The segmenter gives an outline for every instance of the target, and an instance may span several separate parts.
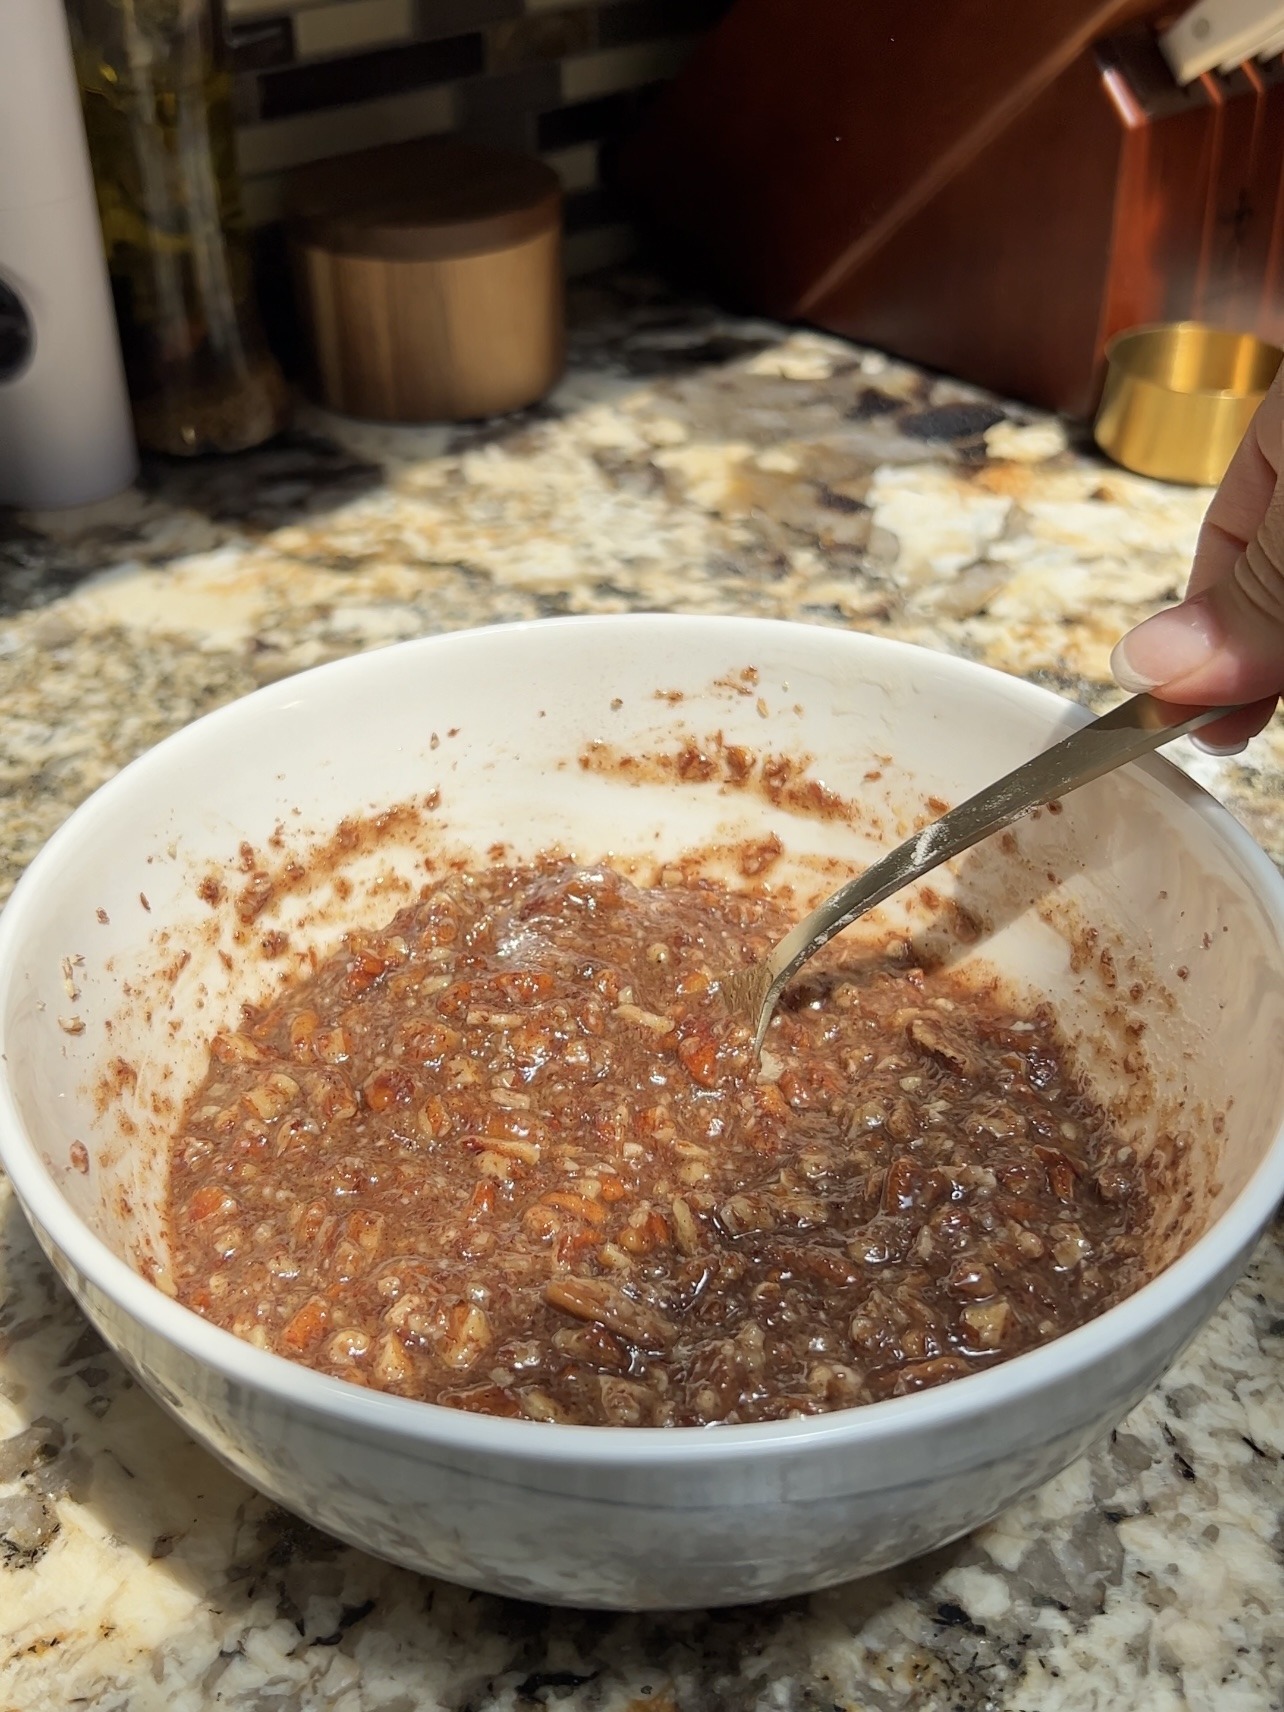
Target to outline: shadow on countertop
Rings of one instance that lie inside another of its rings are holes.
[[[262,448],[226,457],[185,460],[145,456],[136,484],[126,492],[97,504],[58,512],[20,512],[0,508],[0,619],[44,607],[66,596],[90,578],[128,566],[160,565],[182,556],[249,542],[270,531],[293,525],[308,525],[382,485],[384,469],[316,436],[293,429]]]

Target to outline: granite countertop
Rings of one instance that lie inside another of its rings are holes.
[[[1102,707],[1113,699],[1107,653],[1122,629],[1179,592],[1208,493],[1153,484],[1109,467],[1055,421],[832,339],[728,317],[623,276],[576,295],[569,376],[544,407],[484,428],[392,430],[339,422],[304,408],[284,443],[222,464],[150,466],[136,492],[80,513],[0,518],[0,884],[5,892],[65,814],[131,757],[195,716],[302,666],[428,632],[546,614],[662,609],[771,615],[856,628],[961,653]],[[119,1712],[325,1708],[340,1712],[767,1712],[1107,1712],[1267,1712],[1284,1707],[1284,1240],[1278,1219],[1247,1276],[1166,1381],[1096,1452],[966,1541],[881,1577],[763,1609],[633,1617],[546,1611],[434,1584],[340,1546],[260,1498],[187,1440],[106,1353],[54,1278],[0,1181],[0,1712],[76,1706]],[[1284,864],[1284,722],[1231,761],[1174,750]]]

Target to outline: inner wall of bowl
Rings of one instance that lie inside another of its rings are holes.
[[[712,852],[773,831],[786,850],[770,881],[792,884],[800,908],[930,817],[929,797],[955,802],[1058,736],[1079,716],[1029,686],[925,653],[815,629],[645,621],[525,627],[409,645],[292,680],[199,724],[120,778],[49,853],[5,1006],[10,1075],[27,1130],[62,1194],[111,1249],[166,1285],[162,1205],[168,1148],[186,1099],[203,1075],[210,1036],[335,946],[348,927],[384,923],[446,855],[481,863],[498,844],[516,861],[555,847],[589,861],[618,856],[642,872],[690,850]],[[1161,1147],[1171,1190],[1153,1231],[1156,1264],[1167,1262],[1239,1191],[1268,1148],[1284,1114],[1284,965],[1277,926],[1255,896],[1252,876],[1172,771],[1151,766],[1106,779],[977,851],[851,931],[865,940],[905,932],[961,964],[983,959],[1027,993],[1050,999],[1091,1083],[1139,1154]],[[718,741],[794,760],[861,812],[832,818],[794,812],[757,792],[643,763],[694,746],[713,756]],[[284,875],[295,860],[307,871],[248,922],[244,891],[252,872]],[[407,810],[335,841],[335,827],[398,804]],[[955,902],[975,925],[962,940]]]

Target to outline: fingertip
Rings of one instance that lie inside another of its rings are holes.
[[[1190,738],[1192,743],[1204,753],[1217,758],[1229,758],[1242,753],[1252,738],[1258,735],[1269,723],[1275,711],[1277,698],[1272,697],[1243,707],[1204,727]]]
[[[1109,665],[1111,673],[1119,687],[1133,695],[1148,692],[1157,687],[1158,681],[1153,676],[1141,670],[1134,664],[1129,651],[1129,636],[1125,636],[1115,646],[1110,656]]]
[[[1196,598],[1165,609],[1140,623],[1119,640],[1111,655],[1111,670],[1120,686],[1133,694],[1168,687],[1205,669],[1217,656],[1222,639],[1215,616],[1203,599]]]
[[[1199,734],[1194,734],[1191,738],[1192,744],[1202,752],[1214,758],[1230,758],[1243,753],[1248,747],[1248,739],[1224,743],[1216,743]]]

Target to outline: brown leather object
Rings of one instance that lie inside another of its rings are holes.
[[[1207,315],[1267,334],[1267,272],[1284,264],[1272,243],[1281,171],[1273,93],[1245,74],[1177,89],[1135,1],[1049,0],[1025,8],[990,0],[943,8],[897,0],[739,1],[625,152],[623,174],[659,235],[745,307],[823,326],[1037,403],[1088,416],[1099,392],[1104,344],[1112,332],[1144,320]]]
[[[373,149],[305,168],[290,182],[287,223],[297,299],[309,331],[314,388],[323,403],[343,413],[384,421],[458,420],[504,413],[533,403],[556,383],[564,365],[564,321],[561,261],[561,190],[556,175],[539,161],[518,154],[426,139]]]

